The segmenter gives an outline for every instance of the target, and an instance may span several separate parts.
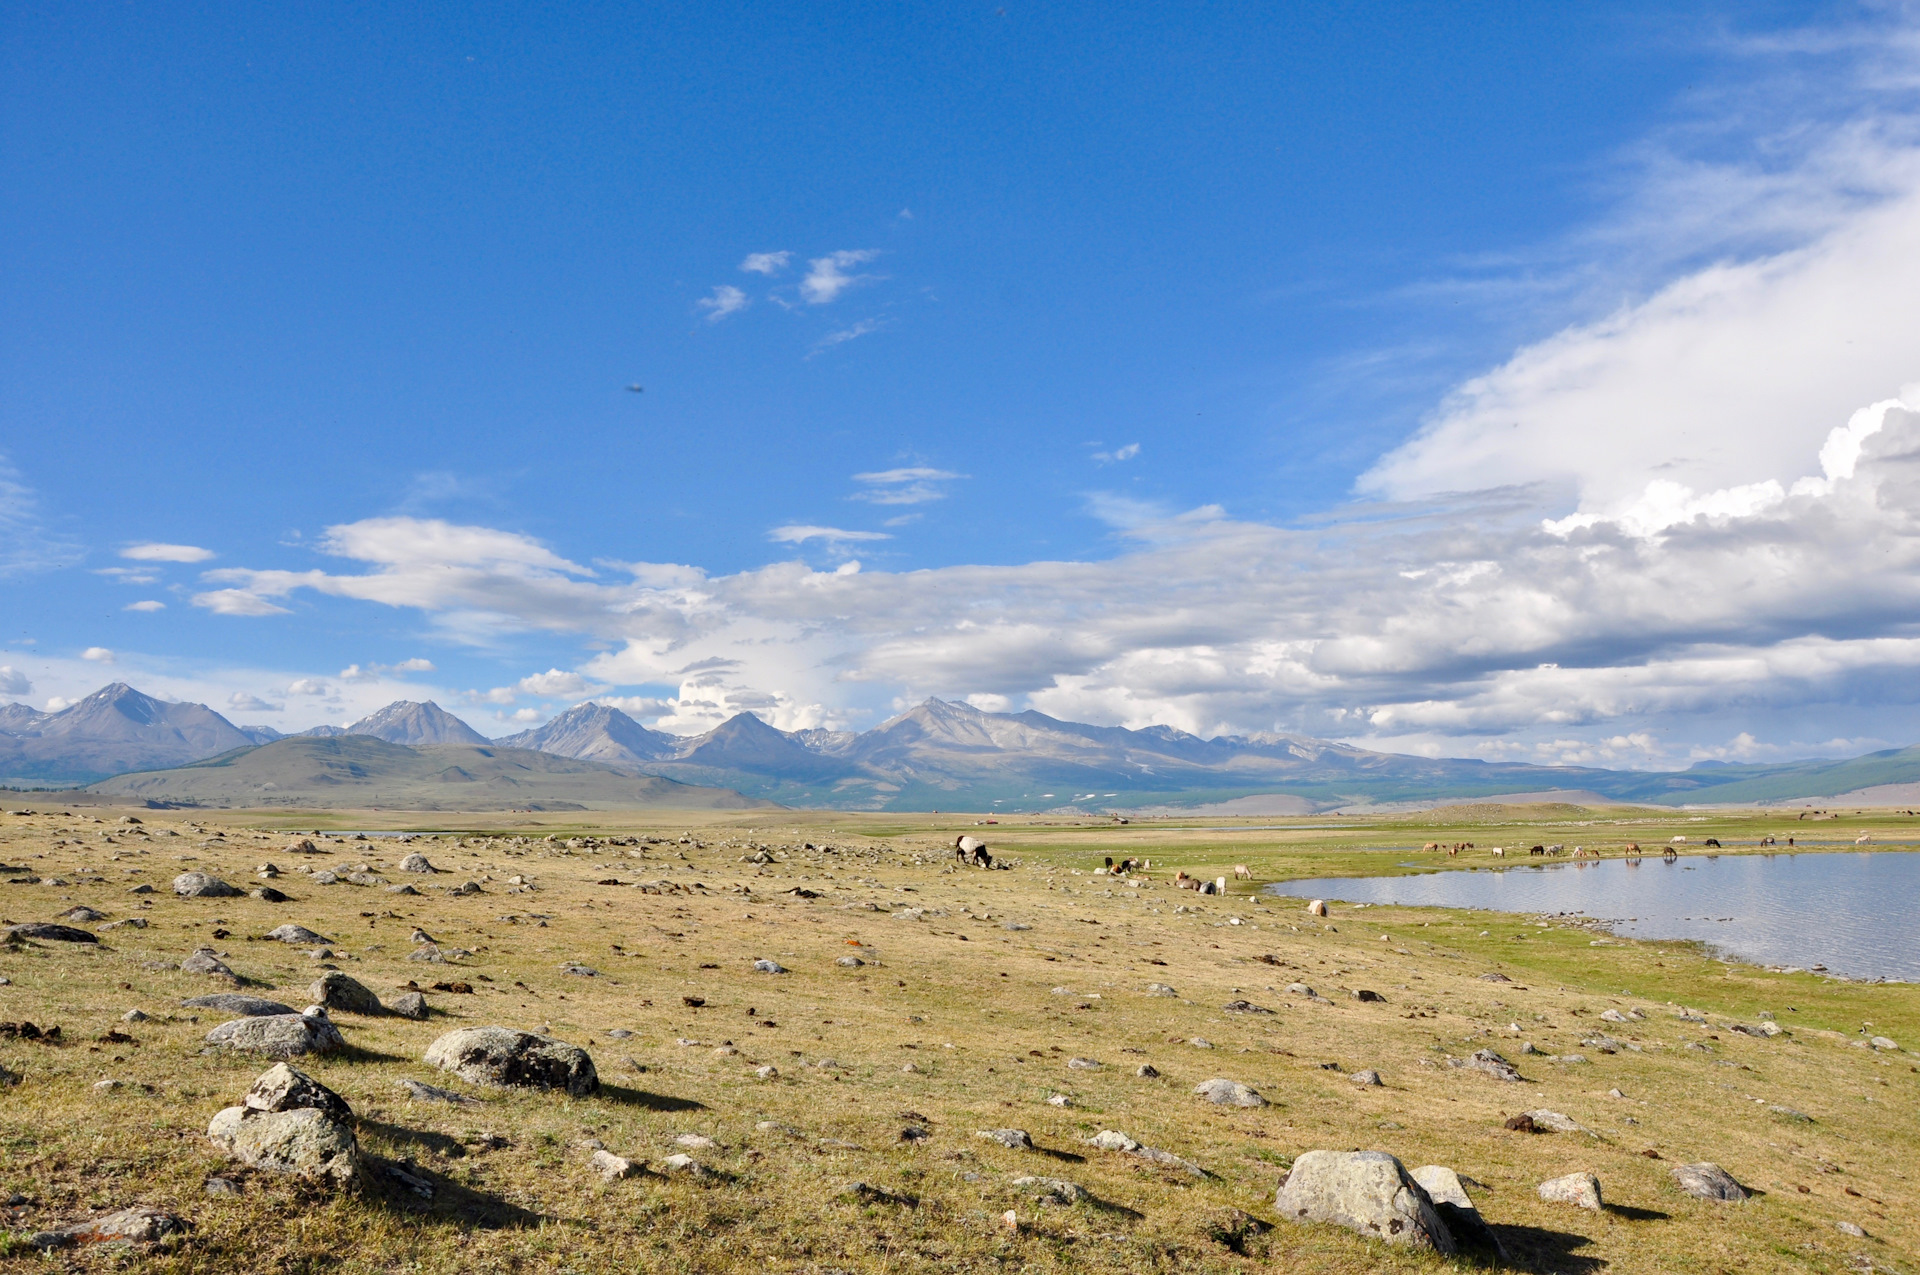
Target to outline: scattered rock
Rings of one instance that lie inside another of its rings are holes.
[[[353,1117],[350,1107],[340,1096],[313,1078],[281,1062],[258,1077],[243,1097],[241,1105],[254,1111],[277,1112],[305,1108],[311,1108],[327,1112],[340,1120],[351,1121]]]
[[[157,892],[155,887],[148,883],[143,883],[129,888],[128,893],[138,895],[152,894]]]
[[[1078,1184],[1066,1180],[1030,1175],[1013,1180],[1010,1184],[1013,1188],[1036,1197],[1036,1202],[1043,1205],[1068,1206],[1093,1198],[1090,1192]]]
[[[398,865],[398,870],[410,873],[430,874],[436,871],[434,867],[424,855],[418,852],[412,852],[405,856]]]
[[[273,887],[262,886],[254,888],[249,892],[253,898],[262,901],[276,903],[289,901],[290,897],[283,892]]]
[[[238,897],[244,892],[226,882],[202,872],[190,871],[175,877],[171,886],[177,895],[188,898],[203,897]]]
[[[1009,1149],[1024,1150],[1034,1150],[1030,1136],[1026,1131],[1018,1129],[977,1130],[976,1137],[994,1141]]]
[[[662,1162],[662,1171],[669,1175],[688,1177],[697,1180],[709,1179],[716,1176],[713,1170],[685,1153],[676,1153],[665,1158]]]
[[[1857,1224],[1846,1221],[1838,1221],[1834,1224],[1839,1232],[1855,1239],[1864,1239],[1868,1238],[1867,1232]]]
[[[1491,1250],[1503,1264],[1507,1259],[1504,1248],[1496,1233],[1485,1223],[1468,1194],[1464,1183],[1454,1170],[1445,1166],[1427,1165],[1410,1170],[1410,1175],[1427,1193],[1436,1210],[1459,1245]]]
[[[772,1065],[764,1065],[755,1069],[755,1075],[761,1080],[770,1080],[778,1078],[780,1074],[777,1068]]]
[[[1597,1212],[1602,1209],[1601,1185],[1597,1177],[1588,1172],[1577,1172],[1541,1183],[1537,1189],[1540,1198],[1545,1201],[1566,1203]]]
[[[1279,1214],[1293,1224],[1335,1223],[1390,1245],[1432,1250],[1444,1255],[1456,1252],[1456,1242],[1426,1193],[1394,1156],[1382,1151],[1339,1152],[1330,1150],[1312,1150],[1299,1155],[1276,1195],[1275,1206]]]
[[[121,1021],[129,1023],[135,1023],[149,1021],[150,1016],[140,1009],[131,1009],[121,1016]]]
[[[864,966],[867,963],[861,958],[849,955],[838,958],[836,962],[839,966],[851,968]]]
[[[1224,1012],[1233,1013],[1258,1014],[1275,1014],[1273,1010],[1259,1006],[1242,998],[1227,1003],[1222,1007]]]
[[[753,969],[758,972],[777,974],[783,974],[789,972],[786,968],[780,965],[776,961],[769,959],[758,959],[753,962]]]
[[[299,1013],[292,1007],[269,999],[238,993],[222,993],[187,999],[181,1002],[183,1007],[206,1009],[243,1016],[290,1015]]]
[[[388,1012],[394,1015],[418,1021],[426,1020],[431,1013],[426,998],[422,993],[416,991],[403,994],[397,997],[387,1006]]]
[[[289,923],[282,925],[267,933],[266,938],[292,945],[310,946],[330,942],[325,937],[303,926]]]
[[[1679,1189],[1689,1195],[1703,1199],[1733,1202],[1742,1202],[1749,1198],[1749,1193],[1729,1174],[1717,1164],[1709,1161],[1674,1165],[1672,1172]]]
[[[1490,1049],[1476,1050],[1468,1059],[1449,1059],[1449,1066],[1480,1071],[1504,1082],[1519,1082],[1523,1079],[1515,1067],[1497,1052]]]
[[[1495,972],[1489,972],[1478,976],[1481,981],[1486,981],[1500,983],[1511,983],[1513,980],[1508,976],[1503,973]]]
[[[386,1012],[375,993],[345,973],[336,970],[325,973],[308,988],[308,996],[315,1002],[330,1010],[370,1016],[376,1016]]]
[[[238,976],[208,947],[200,947],[182,962],[179,968],[184,972],[220,976],[239,982]]]
[[[1354,1000],[1365,1003],[1385,1003],[1385,998],[1377,992],[1365,989],[1355,989],[1351,994]]]
[[[1161,1074],[1151,1063],[1141,1064],[1135,1071],[1136,1076],[1142,1078],[1158,1078]]]
[[[87,931],[70,926],[44,922],[29,922],[9,926],[6,931],[8,941],[33,940],[81,943],[98,943],[97,936]]]
[[[1206,1173],[1199,1166],[1165,1151],[1143,1145],[1122,1132],[1111,1130],[1103,1130],[1087,1140],[1087,1144],[1101,1149],[1114,1151],[1134,1156],[1167,1167],[1176,1168],[1196,1176],[1205,1177]]]
[[[219,1025],[206,1035],[206,1042],[233,1050],[256,1053],[281,1059],[313,1053],[322,1054],[345,1047],[344,1039],[320,1006],[311,1006],[305,1013],[244,1017]]]
[[[1193,1090],[1194,1095],[1202,1097],[1217,1105],[1229,1105],[1242,1108],[1259,1108],[1269,1105],[1266,1099],[1256,1091],[1243,1083],[1225,1078],[1215,1078],[1204,1082]]]
[[[421,892],[408,883],[387,887],[386,892],[390,894],[400,895],[419,896]]]
[[[83,905],[74,907],[63,913],[59,914],[61,919],[84,924],[106,919],[107,914]]]
[[[203,1184],[203,1194],[210,1196],[240,1196],[244,1192],[238,1180],[215,1176],[207,1178]]]
[[[1364,1069],[1350,1074],[1348,1079],[1356,1085],[1364,1087],[1383,1087],[1383,1082],[1377,1070],[1369,1069]]]
[[[441,1036],[428,1047],[424,1057],[427,1063],[453,1072],[472,1083],[516,1088],[561,1089],[578,1098],[598,1090],[597,1072],[587,1051],[551,1038],[504,1027],[463,1028]]]
[[[470,880],[447,892],[452,896],[468,896],[483,893],[483,889],[477,882]]]
[[[1084,1070],[1095,1070],[1100,1069],[1105,1065],[1097,1060],[1081,1057],[1070,1057],[1066,1065],[1069,1069]]]
[[[108,1078],[93,1083],[92,1088],[95,1093],[110,1093],[124,1087],[124,1082],[118,1079]]]
[[[60,1249],[101,1243],[126,1245],[138,1243],[153,1243],[191,1230],[191,1224],[173,1213],[143,1206],[137,1206],[88,1221],[75,1223],[55,1230],[34,1233],[27,1239],[30,1246],[43,1250]]]
[[[424,1101],[440,1102],[458,1106],[479,1105],[478,1100],[451,1090],[410,1079],[402,1078],[395,1083],[412,1098]]]
[[[590,1165],[606,1180],[618,1180],[634,1176],[643,1170],[643,1163],[633,1161],[616,1155],[604,1149],[597,1149],[591,1154]],[[423,863],[424,857],[416,855],[409,858],[420,858]]]
[[[1525,1113],[1525,1118],[1529,1119],[1536,1131],[1549,1131],[1561,1133],[1584,1133],[1590,1136],[1597,1136],[1589,1129],[1562,1113],[1546,1109],[1535,1109]]]

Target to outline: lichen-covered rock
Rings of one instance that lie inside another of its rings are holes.
[[[1480,1071],[1504,1082],[1517,1083],[1523,1079],[1517,1069],[1507,1060],[1494,1050],[1484,1048],[1476,1051],[1465,1060],[1449,1059],[1449,1066]]]
[[[413,852],[403,858],[398,866],[401,872],[429,874],[437,871],[424,854]]]
[[[330,941],[315,931],[296,924],[288,923],[275,928],[267,933],[266,938],[289,944],[309,946],[326,943]]]
[[[1566,1203],[1597,1212],[1602,1209],[1601,1187],[1598,1178],[1588,1172],[1578,1172],[1541,1183],[1537,1188],[1540,1198],[1545,1201]]]
[[[308,995],[312,1001],[330,1010],[365,1015],[381,1015],[385,1010],[375,993],[345,973],[336,970],[325,973],[308,988]]]
[[[389,1012],[395,1015],[415,1020],[426,1020],[430,1013],[428,1002],[422,993],[416,991],[403,994],[390,1003],[388,1007]]]
[[[174,1213],[143,1206],[136,1206],[94,1219],[31,1235],[28,1241],[35,1248],[46,1250],[100,1243],[116,1244],[153,1243],[190,1230],[192,1225]]]
[[[1266,1099],[1256,1091],[1243,1083],[1224,1078],[1215,1078],[1204,1082],[1195,1088],[1193,1093],[1217,1105],[1228,1105],[1244,1108],[1257,1108],[1269,1105]]]
[[[359,1177],[360,1163],[357,1141],[351,1124],[322,1109],[308,1107],[268,1113],[237,1105],[220,1111],[207,1128],[209,1138],[243,1164],[270,1172],[345,1185]]]
[[[203,872],[190,871],[178,875],[172,882],[173,892],[182,897],[236,897],[242,894],[241,890],[220,879]]]
[[[242,1106],[255,1111],[274,1112],[311,1108],[324,1111],[343,1121],[350,1121],[354,1118],[350,1107],[338,1094],[310,1076],[281,1062],[257,1078],[242,1100]]]
[[[576,1097],[591,1094],[598,1089],[597,1073],[591,1057],[582,1049],[551,1038],[504,1027],[463,1028],[438,1037],[426,1050],[424,1061],[474,1083],[513,1088],[560,1089]]]
[[[1016,1189],[1035,1196],[1037,1204],[1070,1205],[1092,1198],[1092,1194],[1079,1184],[1066,1180],[1037,1176],[1025,1176],[1012,1181],[1011,1186]]]
[[[1432,1250],[1447,1256],[1457,1251],[1455,1241],[1424,1189],[1409,1175],[1399,1160],[1386,1152],[1314,1150],[1298,1156],[1275,1198],[1276,1211],[1294,1224],[1326,1223],[1340,1225],[1391,1245]]]
[[[1009,1149],[1033,1150],[1033,1144],[1026,1130],[1003,1128],[999,1129],[977,1131],[976,1137],[993,1141]]]
[[[282,1059],[310,1054],[323,1054],[345,1047],[345,1040],[320,1007],[315,1006],[300,1014],[243,1017],[216,1027],[205,1038],[208,1043],[236,1050]]]
[[[1672,1172],[1678,1186],[1684,1193],[1703,1199],[1736,1202],[1746,1201],[1750,1194],[1729,1174],[1717,1164],[1710,1162],[1696,1162],[1675,1166]]]

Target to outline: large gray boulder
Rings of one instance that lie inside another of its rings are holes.
[[[306,927],[290,923],[275,928],[267,933],[266,938],[293,945],[313,946],[330,942],[325,937]]]
[[[175,893],[182,897],[236,897],[242,895],[242,891],[226,882],[203,872],[191,871],[179,875],[173,880],[172,887]]]
[[[1603,1209],[1601,1185],[1596,1176],[1589,1172],[1580,1171],[1540,1183],[1536,1191],[1543,1201],[1564,1203],[1597,1212]]]
[[[589,1095],[598,1089],[597,1071],[587,1051],[554,1039],[504,1027],[461,1028],[440,1036],[428,1047],[423,1060],[473,1083],[516,1088],[561,1089],[574,1096]]]
[[[265,998],[239,993],[222,993],[186,999],[181,1002],[183,1007],[209,1009],[241,1016],[290,1015],[299,1013],[293,1007]]]
[[[1734,1202],[1742,1202],[1749,1198],[1748,1191],[1720,1166],[1710,1161],[1676,1165],[1672,1172],[1678,1186],[1684,1193],[1703,1199]]]
[[[341,1097],[311,1077],[282,1063],[259,1076],[238,1106],[221,1110],[209,1125],[208,1136],[241,1163],[273,1172],[346,1184],[355,1179],[361,1166],[351,1109]]]
[[[1218,1105],[1227,1105],[1244,1108],[1259,1108],[1269,1105],[1266,1099],[1256,1091],[1243,1083],[1224,1078],[1215,1078],[1204,1082],[1195,1088],[1194,1094]]]
[[[282,1059],[309,1054],[323,1054],[345,1047],[344,1038],[318,1005],[300,1014],[243,1017],[216,1027],[205,1038],[208,1043],[239,1051],[256,1053]]]
[[[376,994],[351,976],[337,970],[325,973],[309,987],[308,994],[313,1002],[330,1010],[365,1015],[376,1016],[386,1012]]]
[[[1398,1158],[1381,1151],[1340,1152],[1314,1149],[1299,1156],[1276,1195],[1275,1206],[1280,1216],[1295,1224],[1328,1223],[1340,1225],[1391,1245],[1430,1250],[1451,1256],[1457,1245],[1424,1189],[1410,1176]]]
[[[1427,1193],[1441,1219],[1458,1244],[1464,1247],[1490,1249],[1503,1263],[1507,1260],[1504,1248],[1496,1233],[1483,1220],[1455,1169],[1440,1165],[1428,1165],[1413,1168],[1409,1174]]]
[[[437,871],[424,854],[413,852],[403,858],[398,865],[400,871],[411,873],[429,874]]]
[[[357,1143],[351,1124],[322,1109],[308,1107],[268,1113],[242,1106],[226,1108],[217,1114],[208,1127],[208,1137],[242,1163],[262,1170],[314,1180],[330,1181],[344,1185],[353,1182],[361,1171]]]

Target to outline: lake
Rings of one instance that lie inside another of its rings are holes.
[[[1764,965],[1810,967],[1817,965],[1850,977],[1920,981],[1920,930],[1911,919],[1920,895],[1920,853],[1866,852],[1681,857],[1669,864],[1656,854],[1638,861],[1618,859],[1516,865],[1499,869],[1452,870],[1397,877],[1298,880],[1265,887],[1271,894],[1362,903],[1473,908],[1522,913],[1573,913],[1604,921],[1614,933],[1640,938],[1701,940],[1725,955]]]

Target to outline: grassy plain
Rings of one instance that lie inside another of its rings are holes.
[[[1388,1149],[1410,1166],[1441,1162],[1486,1185],[1476,1201],[1522,1271],[1642,1272],[1913,1270],[1920,1245],[1920,988],[1846,983],[1725,964],[1684,943],[1610,942],[1569,919],[1383,907],[1309,918],[1296,900],[1175,891],[1174,870],[1215,877],[1244,862],[1260,881],[1395,871],[1424,840],[1599,845],[1717,836],[1733,854],[1767,833],[1847,842],[1866,828],[1885,846],[1920,840],[1920,819],[1848,813],[1836,822],[1769,814],[1485,807],[1382,819],[1110,821],[747,811],[564,816],[137,812],[137,829],[108,807],[0,819],[0,859],[50,883],[0,885],[0,915],[46,921],[79,904],[105,911],[100,947],[42,942],[0,951],[0,1018],[62,1026],[60,1046],[0,1037],[0,1063],[23,1080],[0,1091],[0,1191],[13,1237],[136,1202],[171,1208],[195,1223],[186,1242],[151,1252],[17,1257],[80,1269],[334,1272],[863,1270],[1443,1271],[1473,1264],[1386,1249],[1340,1229],[1286,1225],[1251,1235],[1233,1209],[1271,1223],[1273,1187],[1292,1157],[1313,1147]],[[408,984],[469,983],[472,993],[429,992],[431,1022],[337,1015],[352,1051],[298,1063],[354,1104],[364,1149],[433,1183],[431,1200],[394,1185],[345,1196],[236,1170],[203,1135],[266,1064],[201,1049],[216,1016],[178,1003],[224,987],[176,968],[198,943],[212,943],[257,992],[300,1006],[322,967],[338,966],[389,1000]],[[605,1087],[586,1099],[474,1089],[418,1061],[437,1034],[479,1023],[542,1029],[591,1051]],[[709,1185],[651,1175],[606,1182],[589,1168],[590,1142],[657,1167],[689,1132],[717,1141],[696,1155],[726,1176]],[[269,860],[291,902],[174,897],[172,875],[195,868],[246,886]],[[1675,1190],[1672,1164],[1715,1160],[1759,1194],[1743,1205],[1707,1204]],[[1538,1181],[1584,1168],[1599,1176],[1610,1208],[1597,1215],[1537,1199]],[[1084,1144],[1098,1130],[1115,1129],[1207,1169],[1202,1179]],[[1255,1111],[1210,1107],[1191,1091],[1212,1076],[1246,1081],[1273,1103]],[[962,830],[987,837],[1011,871],[953,870],[945,846]],[[1031,1174],[1080,1182],[1099,1202],[1039,1207],[1013,1180]],[[1508,1133],[1505,1116],[1542,1106],[1568,1114],[1594,1135]],[[361,865],[423,894],[312,881],[299,870]],[[291,920],[333,939],[329,961],[254,936]],[[383,828],[423,833],[413,844],[314,834],[321,855],[286,854],[294,834]],[[1486,1046],[1520,1065],[1520,1086],[1445,1065]],[[1151,857],[1151,883],[1134,887],[1091,872],[1105,855]],[[414,926],[472,954],[445,965],[408,961]],[[463,1108],[408,1100],[399,1078],[447,1085],[480,1100]],[[1729,1031],[1765,1010],[1788,1031],[1771,1041]],[[1027,1129],[1037,1150],[1005,1150],[976,1130]],[[856,1180],[912,1198],[913,1205],[867,1202],[845,1190]],[[447,870],[423,880],[393,870],[409,849]],[[1602,1054],[1580,1042],[1602,1031],[1640,1048]],[[241,1196],[205,1195],[214,1174],[240,1179]],[[1378,1069],[1384,1088],[1358,1088],[1346,1075]],[[1907,1049],[1859,1048],[1863,1028]],[[1625,1025],[1600,1021],[1608,1008],[1645,1015]],[[1241,998],[1275,1013],[1226,1013]],[[755,973],[760,956],[791,972]]]

